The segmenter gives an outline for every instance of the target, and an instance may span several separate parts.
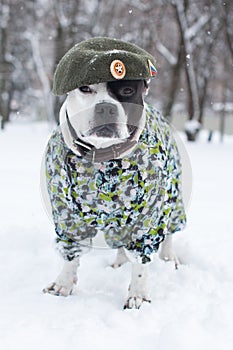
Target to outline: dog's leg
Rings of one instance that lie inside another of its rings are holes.
[[[180,264],[179,260],[174,251],[172,245],[172,235],[167,235],[165,239],[161,244],[161,249],[159,253],[159,257],[163,260],[168,261],[174,261],[175,265],[175,268],[178,269],[178,265]]]
[[[74,284],[78,283],[77,282],[77,268],[79,265],[79,259],[77,258],[70,261],[65,261],[63,268],[61,272],[58,276],[56,280],[45,288],[43,290],[44,293],[49,293],[53,295],[60,296],[67,296],[71,294],[73,289]]]
[[[124,306],[124,309],[132,309],[134,308],[139,309],[141,306],[143,302],[151,302],[151,301],[148,295],[148,288],[147,284],[148,276],[148,264],[134,263],[132,263],[132,274],[131,283],[129,287],[129,291],[128,298]]]
[[[123,265],[124,264],[129,261],[128,257],[126,255],[124,247],[120,247],[117,251],[117,254],[115,262],[111,265],[113,268],[117,268]]]

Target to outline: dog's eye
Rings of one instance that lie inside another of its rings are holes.
[[[91,93],[93,92],[91,88],[88,86],[81,86],[79,89],[81,92],[86,94]]]
[[[129,87],[125,87],[121,88],[119,92],[121,96],[127,96],[125,97],[129,96],[129,97],[133,95],[135,93],[135,89],[133,87],[127,86]]]

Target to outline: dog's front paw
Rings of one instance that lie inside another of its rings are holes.
[[[75,260],[65,262],[63,268],[61,272],[53,283],[49,284],[46,288],[43,289],[43,292],[58,296],[62,296],[66,297],[70,295],[72,293],[74,285],[75,284],[77,283],[77,275],[76,273],[77,267],[79,263],[79,259],[73,259]]]
[[[128,298],[124,306],[124,309],[138,309],[142,306],[143,302],[151,303],[151,300],[147,298],[139,296],[132,296]]]
[[[55,282],[54,282],[50,284],[45,288],[43,289],[43,293],[48,293],[57,296],[61,296],[66,297],[72,294],[73,288],[73,283],[72,285],[68,285],[64,286],[59,284]]]
[[[135,263],[133,264],[132,265],[132,277],[131,282],[129,286],[128,293],[128,297],[126,302],[124,306],[124,309],[139,309],[144,302],[152,303],[151,302],[151,301],[148,295],[149,295],[147,283],[148,278],[147,273],[148,275],[148,264]]]

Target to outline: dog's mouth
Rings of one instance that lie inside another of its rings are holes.
[[[69,131],[72,138],[72,149],[76,149],[78,154],[79,154],[86,159],[94,161],[104,161],[118,158],[130,151],[136,144],[143,129],[145,122],[144,106],[124,103],[123,105],[124,109],[120,108],[120,113],[111,103],[103,103],[96,104],[94,116],[93,118],[93,109],[91,109],[91,113],[88,114],[86,110],[79,112],[79,119],[76,115],[72,118],[70,118],[66,110],[66,119]],[[90,121],[90,114],[92,118]]]
[[[120,129],[118,124],[116,123],[110,123],[108,124],[102,125],[94,127],[89,130],[85,133],[85,136],[92,136],[104,138],[119,138],[124,139],[131,138],[131,137],[135,132],[137,128],[137,126],[127,124],[127,130],[128,130],[127,134],[123,135],[122,134],[121,129]]]
[[[108,124],[97,126],[87,131],[86,136],[93,136],[107,138],[118,138],[120,137],[119,132],[117,129],[117,124],[115,123],[112,123]]]

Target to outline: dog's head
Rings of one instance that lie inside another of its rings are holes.
[[[144,98],[148,85],[148,80],[155,75],[154,58],[144,50],[133,44],[110,38],[93,38],[80,43],[67,52],[58,65],[55,73],[53,91],[56,95],[69,94],[61,110],[60,118],[61,124],[66,125],[62,130],[65,141],[72,150],[82,154],[87,150],[113,150],[112,156],[116,157],[115,150],[120,152],[128,150],[137,141],[145,123],[144,106]]]
[[[144,103],[144,97],[147,87],[145,80],[121,80],[119,81],[109,82],[82,86],[70,92],[67,97],[66,104],[66,108],[69,120],[76,132],[78,137],[85,142],[92,145],[98,149],[106,147],[123,142],[128,139],[133,137],[137,130],[143,128],[145,120],[143,111]]]

